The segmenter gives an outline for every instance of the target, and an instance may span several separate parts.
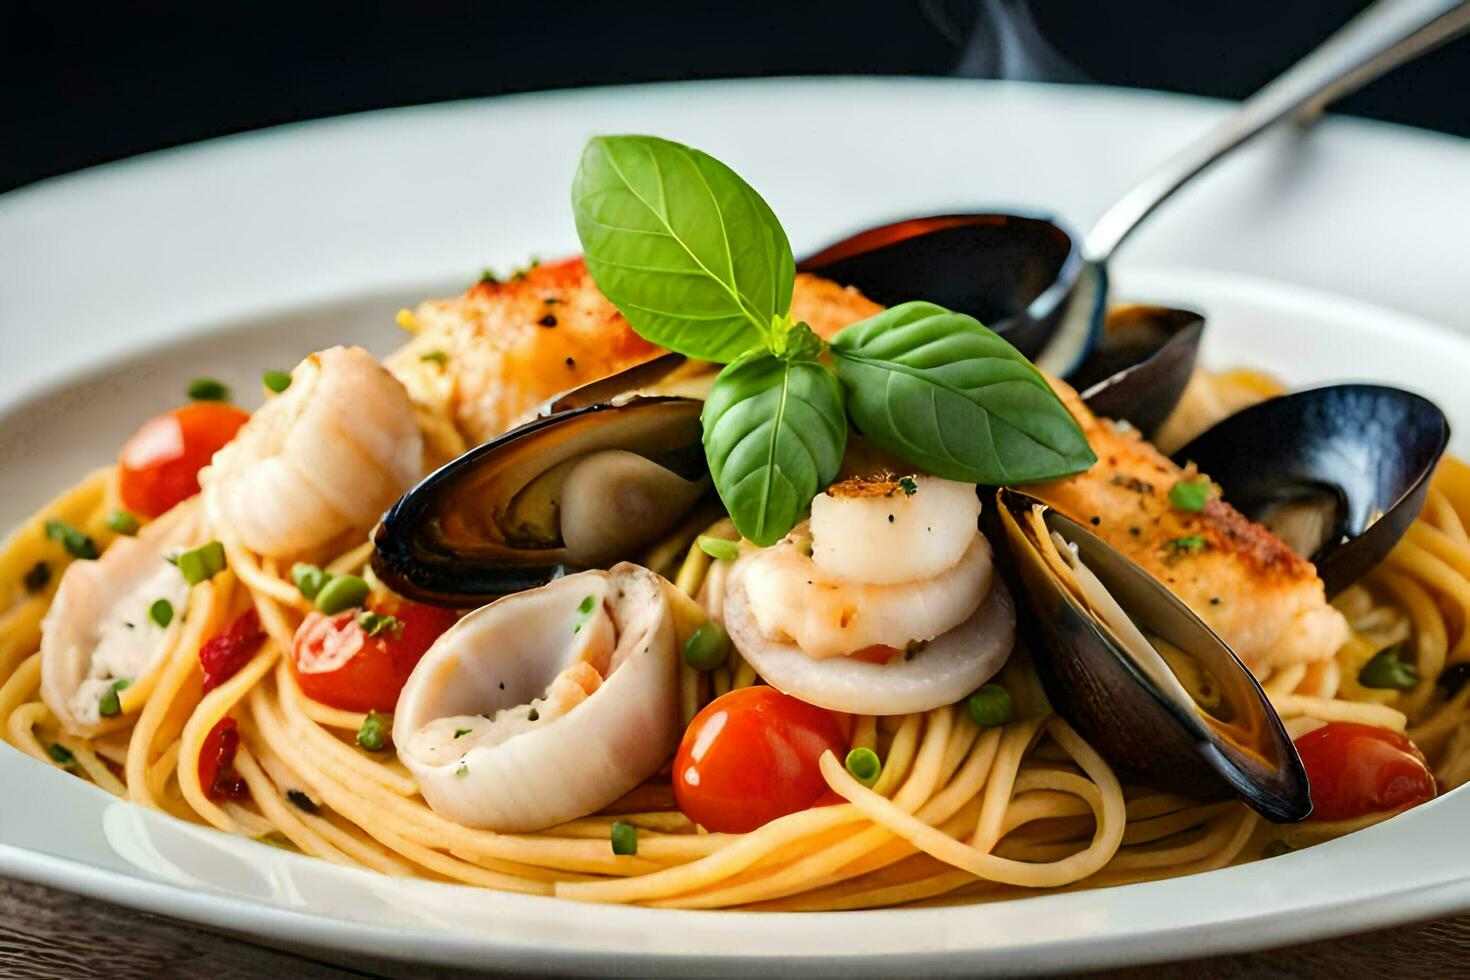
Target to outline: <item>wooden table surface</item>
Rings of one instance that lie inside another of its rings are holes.
[[[17,881],[0,879],[0,977],[52,978],[209,977],[213,979],[266,976],[307,980],[385,975],[398,977],[441,978],[473,975],[452,971],[421,968],[377,960],[333,955],[304,956],[268,948],[188,924]],[[1094,974],[1102,977],[1225,978],[1248,977],[1298,978],[1328,976],[1336,978],[1396,976],[1427,977],[1470,976],[1470,915],[1254,954],[1227,956],[1136,970]]]

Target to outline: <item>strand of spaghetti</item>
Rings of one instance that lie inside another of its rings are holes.
[[[893,738],[886,755],[882,760],[882,768],[878,779],[873,787],[874,792],[884,796],[891,796],[906,777],[917,751],[919,738],[923,725],[923,714],[910,714],[903,717],[899,727]]]
[[[306,697],[302,694],[299,699],[301,710],[316,724],[329,728],[334,728],[356,733],[361,729],[367,717],[365,713],[349,711],[332,707]],[[295,687],[299,693],[299,684]]]
[[[360,543],[335,559],[327,565],[325,570],[332,575],[339,575],[353,573],[363,568],[370,559],[374,549],[374,543],[369,540]]]
[[[1450,735],[1459,725],[1464,717],[1464,713],[1470,705],[1470,684],[1466,684],[1441,707],[1439,711],[1420,724],[1407,730],[1406,734],[1419,746],[1432,746],[1440,740]],[[4,691],[0,691],[1,699]]]
[[[212,634],[220,629],[221,609],[229,601],[233,576],[225,572],[193,588],[184,617],[184,624],[177,641],[158,671],[152,696],[145,702],[135,723],[124,766],[129,797],[133,802],[156,809],[160,808],[155,795],[156,783],[148,778],[148,771],[154,760],[158,742],[173,743],[172,733],[164,731],[166,719],[177,704],[191,711],[200,696],[200,672],[197,652],[206,633]]]
[[[264,596],[304,615],[314,608],[295,586],[265,572],[255,555],[237,544],[224,529],[216,527],[216,532],[226,551],[230,567],[256,596],[257,605]],[[276,636],[279,644],[283,638]]]
[[[245,781],[253,801],[265,819],[304,854],[349,867],[361,867],[361,862],[351,858],[322,837],[290,811],[287,805],[283,803],[277,789],[259,765],[249,747],[249,738],[242,740],[234,760],[236,770]]]
[[[1387,706],[1297,695],[1288,695],[1271,699],[1279,715],[1284,718],[1303,716],[1315,718],[1328,722],[1353,722],[1404,732],[1408,720],[1403,713]]]
[[[71,753],[77,764],[93,783],[113,796],[127,800],[127,788],[117,778],[103,761],[97,757],[88,740],[58,732],[55,738],[56,742]]]
[[[722,887],[648,903],[654,907],[715,908],[769,901],[810,889],[816,884],[826,885],[870,871],[875,865],[853,867],[854,862],[872,855],[894,839],[893,833],[883,826],[869,826],[832,846],[809,849],[790,865],[750,881],[729,882]],[[941,708],[930,714],[935,719],[926,735],[911,775],[893,799],[894,805],[931,825],[941,824],[978,793],[994,758],[999,739],[998,729],[989,749],[977,753],[975,764],[954,781],[960,785],[933,795],[948,746],[949,708]],[[886,851],[886,864],[914,853],[909,846]]]
[[[1024,791],[1018,791],[1006,813],[1003,835],[1008,836],[1014,831],[1038,820],[1053,820],[1070,817],[1092,817],[1092,807],[1078,795],[1050,789],[1032,789]]]
[[[731,690],[731,673],[728,666],[722,665],[708,673],[710,681],[712,699],[720,697]]]
[[[22,601],[0,616],[0,678],[8,677],[25,658],[38,651],[41,640],[41,622],[49,606],[50,598],[47,594],[38,594]]]
[[[1460,634],[1447,657],[1448,662],[1455,663],[1470,657],[1470,630],[1465,627],[1464,611],[1470,608],[1470,583],[1452,566],[1420,545],[1411,535],[1418,526],[1417,522],[1389,555],[1386,562],[1391,569],[1404,572],[1429,585],[1451,602],[1453,608],[1461,611]]]
[[[1216,869],[1230,863],[1246,845],[1259,819],[1252,811],[1239,806],[1239,812],[1222,817],[1198,840],[1171,848],[1152,850],[1124,851],[1116,856],[1103,879],[1106,884],[1121,884],[1136,881],[1158,880],[1160,869],[1165,871],[1164,878]],[[1148,874],[1135,874],[1145,870]]]
[[[269,638],[257,654],[231,678],[204,696],[189,718],[181,735],[177,770],[180,788],[187,803],[210,823],[222,830],[238,832],[236,822],[208,797],[199,780],[199,760],[205,739],[237,703],[242,700],[271,668],[279,656],[280,648]]]
[[[128,742],[128,738],[120,737],[121,733],[115,733],[104,737],[94,738],[89,740],[93,750],[99,757],[120,767],[125,764]],[[126,734],[130,737],[130,732]]]
[[[570,821],[549,829],[546,833],[558,836],[607,839],[616,823],[628,823],[640,829],[659,833],[693,835],[694,823],[678,811],[654,811],[650,812],[620,814],[614,817],[591,817]]]
[[[41,672],[40,653],[35,653],[22,662],[0,687],[0,732],[5,732],[7,741],[19,748],[19,744],[8,737],[10,718],[19,706],[37,695]]]
[[[268,836],[276,831],[274,825],[260,813],[236,802],[227,802],[221,807],[241,829],[241,835],[256,839]]]
[[[1199,806],[1198,801],[1178,794],[1149,792],[1151,793],[1130,799],[1125,807],[1129,821],[1142,820]]]
[[[1374,575],[1375,581],[1383,587],[1405,611],[1410,618],[1415,646],[1415,663],[1420,676],[1414,687],[1403,696],[1402,708],[1412,718],[1423,710],[1434,694],[1438,677],[1443,670],[1448,652],[1448,633],[1443,616],[1429,592],[1418,582],[1398,572],[1382,569]]]
[[[857,783],[830,751],[823,754],[819,763],[830,787],[877,823],[883,824],[927,853],[973,875],[993,881],[1035,887],[1066,884],[1094,874],[1116,854],[1123,833],[1125,814],[1121,787],[1105,761],[1055,715],[1045,722],[1049,731],[1076,759],[1099,789],[1099,803],[1096,810],[1097,831],[1086,849],[1059,861],[1036,866],[1001,858],[949,837]]]
[[[1015,780],[1026,752],[1039,735],[1046,718],[1036,717],[1011,723],[1005,726],[996,762],[986,786],[981,813],[971,839],[971,846],[981,851],[988,851],[1001,839],[1006,810],[1012,798]]]
[[[875,717],[869,715],[856,715],[853,721],[853,729],[849,744],[849,748],[866,748],[876,752],[877,744],[877,733]]]
[[[391,853],[359,828],[342,818],[331,819],[335,814],[328,815],[310,814],[303,815],[302,819],[326,839],[370,869],[396,877],[411,877],[417,875],[413,864]]]
[[[752,686],[757,682],[758,676],[755,668],[737,654],[737,664],[732,683],[733,687],[737,689],[744,689]]]
[[[50,765],[57,766],[56,760],[52,759],[46,748],[35,734],[35,729],[47,719],[51,717],[50,711],[41,701],[24,703],[10,713],[7,729],[9,742],[16,747],[37,760]]]
[[[263,689],[252,692],[250,705],[255,725],[269,746],[308,784],[313,794],[387,846],[417,862],[419,851],[402,851],[392,840],[406,841],[418,847],[439,848],[476,855],[478,864],[510,876],[535,879],[554,877],[545,873],[546,866],[573,871],[613,872],[627,862],[596,841],[554,841],[479,831],[442,820],[420,802],[403,798],[382,788],[380,784],[359,782],[355,789],[332,777],[313,753],[301,751],[299,739],[294,741]],[[392,818],[402,825],[390,835],[384,824]]]
[[[163,810],[167,788],[170,778],[176,775],[180,748],[179,739],[173,739],[157,759],[148,766],[145,778],[151,801],[159,808]],[[126,779],[130,793],[133,787],[133,777],[127,774]]]
[[[409,798],[418,795],[418,786],[413,780],[401,777],[370,759],[364,758],[360,752],[317,725],[306,713],[304,703],[308,700],[300,690],[288,665],[284,658],[277,663],[275,674],[276,691],[286,725],[300,739],[300,752],[318,754],[355,775],[378,785],[400,797]],[[292,757],[283,753],[283,759]]]
[[[1240,804],[1232,800],[1180,811],[1150,819],[1130,822],[1125,831],[1122,845],[1129,847],[1164,839],[1205,823],[1227,813],[1232,813]]]
[[[1432,524],[1462,545],[1470,545],[1470,535],[1467,535],[1464,525],[1448,498],[1442,491],[1435,489],[1431,486],[1421,518],[1429,520]]]
[[[946,785],[969,755],[970,751],[981,732],[980,726],[975,723],[967,711],[957,708],[952,715],[954,719],[949,741],[940,770],[937,785],[941,787]]]
[[[1470,780],[1470,728],[1462,724],[1451,738],[1441,760],[1435,771],[1435,775],[1440,784],[1441,792],[1449,792]]]

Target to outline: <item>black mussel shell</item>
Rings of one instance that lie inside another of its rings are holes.
[[[586,566],[562,539],[563,489],[570,493],[569,466],[605,450],[618,450],[642,458],[679,487],[677,500],[620,491],[599,483],[580,498],[608,511],[596,524],[626,536],[630,528],[647,529],[649,540],[635,542],[641,549],[688,515],[708,489],[699,418],[703,403],[694,399],[629,396],[538,418],[450,461],[402,497],[383,517],[374,533],[374,571],[383,582],[400,594],[424,602],[461,607],[486,599],[537,587],[567,572]],[[633,554],[599,555],[597,565]]]
[[[996,505],[1011,571],[1022,597],[1020,625],[1052,707],[1117,768],[1162,789],[1179,791],[1207,801],[1235,794],[1267,818],[1279,822],[1304,819],[1312,809],[1306,774],[1291,740],[1258,683],[1227,645],[1163,584],[1083,527],[1021,492],[1000,489]],[[1154,654],[1151,664],[1129,652],[1128,643],[1077,583],[1076,573],[1058,571],[1061,553],[1049,539],[1053,531],[1075,546],[1077,556],[1136,628],[1150,637],[1145,654],[1171,644],[1179,664],[1171,668],[1163,658]]]
[[[1264,524],[1315,565],[1330,597],[1350,585],[1384,559],[1420,512],[1433,472],[1447,444],[1451,430],[1443,412],[1426,398],[1397,388],[1367,384],[1341,384],[1298,392],[1261,402],[1226,418],[1177,452],[1173,458],[1179,463],[1193,462],[1222,488],[1224,499],[1252,519]]]
[[[1178,403],[1193,372],[1204,327],[1204,315],[1191,310],[1128,303],[1109,309],[1101,338],[1080,367],[1067,378],[1091,410],[1100,417],[1127,421],[1150,440]]]
[[[666,353],[607,377],[599,379],[552,397],[538,412],[538,416],[544,417],[576,409],[587,408],[610,403],[620,396],[655,386],[686,365],[689,360],[682,354]]]
[[[1092,305],[1101,302],[1101,268],[1084,275],[1084,263],[1075,238],[1055,223],[1046,219],[1000,214],[959,214],[913,218],[866,230],[829,246],[799,263],[798,268],[854,287],[885,307],[913,300],[926,300],[977,318],[1034,361],[1056,338],[1069,313],[1086,317],[1075,353],[1069,353],[1060,374],[1080,360],[1091,342]]]

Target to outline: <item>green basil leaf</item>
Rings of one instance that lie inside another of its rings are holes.
[[[815,495],[836,476],[845,449],[848,430],[841,387],[832,369],[813,360],[786,360],[762,351],[751,351],[723,369],[713,385],[702,416],[706,456],[716,488],[737,529],[746,538],[764,547],[781,539],[806,514]]]
[[[831,342],[838,372],[847,394],[849,416],[867,439],[938,477],[1002,487],[1039,481],[1083,471],[1097,461],[1079,427],[1037,369],[1005,341],[972,318],[929,303],[911,301],[844,328]]]
[[[593,138],[584,150],[572,189],[574,216],[589,270],[598,287],[646,340],[689,356],[726,363],[755,346],[767,344],[773,321],[789,310],[795,273],[792,252],[784,230],[765,201],[727,166],[698,150],[650,136],[611,136]]]

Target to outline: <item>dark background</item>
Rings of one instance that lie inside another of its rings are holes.
[[[1241,98],[1271,78],[1367,4],[1334,0],[1034,0],[741,0],[737,2],[481,2],[218,4],[205,2],[0,0],[0,191],[74,169],[158,148],[290,121],[383,107],[552,88],[659,80],[764,75],[894,74],[1020,77],[1082,81]],[[1344,101],[1338,111],[1470,135],[1470,38],[1462,38]],[[1029,32],[1045,46],[1019,55],[1007,38]]]

